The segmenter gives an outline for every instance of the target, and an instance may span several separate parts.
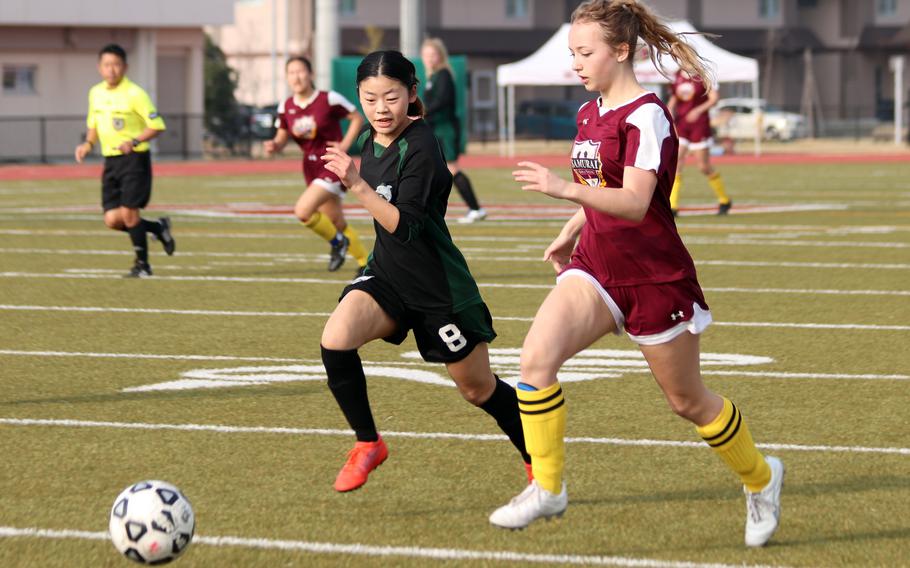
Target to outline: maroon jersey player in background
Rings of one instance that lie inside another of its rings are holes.
[[[326,169],[321,157],[329,146],[337,146],[346,152],[355,140],[363,124],[363,119],[356,107],[337,92],[316,90],[312,81],[312,68],[308,58],[297,56],[289,59],[286,65],[287,82],[294,94],[279,105],[278,130],[274,139],[264,143],[266,154],[280,152],[290,139],[294,140],[303,152],[303,172],[307,187],[296,203],[294,213],[300,221],[331,245],[328,271],[337,271],[343,264],[347,253],[354,257],[361,268],[366,265],[367,252],[361,243],[357,232],[345,222],[341,203],[346,189],[335,174]],[[351,122],[342,138],[340,122],[345,118]]]
[[[535,162],[521,162],[513,177],[524,184],[521,188],[582,205],[543,254],[559,274],[556,285],[539,308],[523,345],[520,358],[521,377],[517,391],[527,451],[531,455],[534,481],[520,495],[490,515],[491,524],[510,529],[522,528],[536,519],[562,515],[569,501],[563,476],[566,404],[556,373],[567,360],[602,337],[624,329],[640,349],[673,411],[694,424],[698,433],[741,478],[747,496],[746,545],[759,547],[768,541],[778,525],[780,491],[784,471],[780,460],[759,454],[740,411],[730,401],[708,390],[701,379],[699,336],[712,320],[696,276],[694,264],[681,240],[670,209],[669,195],[676,168],[678,142],[667,107],[637,82],[631,61],[639,36],[660,54],[669,55],[694,76],[706,76],[704,65],[695,51],[642,5],[633,0],[587,0],[574,11],[568,40],[573,67],[588,91],[599,93],[598,99],[582,105],[577,116],[578,132],[572,152],[573,183],[563,180]],[[649,472],[652,480],[674,472]]]
[[[687,154],[691,152],[695,155],[700,171],[707,177],[708,182],[718,199],[718,214],[723,215],[729,212],[732,202],[726,193],[724,183],[719,173],[713,169],[709,158],[712,141],[710,120],[708,110],[718,102],[718,94],[716,88],[708,89],[701,77],[695,76],[680,68],[675,75],[671,88],[671,97],[666,105],[675,118],[675,125],[679,139],[679,151],[678,166],[670,197],[671,208],[674,215],[678,215],[680,194],[682,182],[681,175]]]

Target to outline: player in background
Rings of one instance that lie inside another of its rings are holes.
[[[80,164],[100,140],[102,154],[105,158],[102,179],[102,204],[105,225],[110,229],[127,232],[136,255],[134,266],[124,277],[137,278],[151,277],[152,271],[148,259],[148,232],[162,242],[165,252],[172,256],[176,247],[171,231],[170,219],[166,216],[153,221],[142,218],[140,211],[147,206],[151,196],[152,173],[149,141],[165,130],[165,124],[146,92],[126,77],[127,57],[123,48],[116,44],[108,44],[99,51],[98,71],[104,80],[90,88],[85,141],[75,148],[75,158]]]
[[[726,215],[732,206],[732,202],[725,190],[725,186],[720,174],[710,164],[710,147],[712,143],[709,111],[717,102],[719,97],[715,84],[708,90],[702,77],[694,76],[681,68],[676,72],[671,88],[671,96],[666,106],[675,117],[675,124],[679,140],[679,152],[677,172],[673,184],[670,201],[674,216],[678,214],[680,193],[682,182],[681,174],[688,153],[692,152],[696,157],[700,171],[707,177],[708,183],[718,198],[718,215]]]
[[[523,345],[520,359],[521,377],[517,391],[528,452],[532,458],[534,481],[522,493],[490,516],[492,525],[520,529],[538,518],[562,515],[568,503],[564,479],[564,438],[567,408],[556,373],[567,360],[602,337],[624,329],[638,345],[674,413],[694,423],[697,433],[743,481],[747,505],[745,544],[755,547],[766,543],[778,526],[784,467],[778,458],[765,457],[757,450],[742,413],[731,401],[708,390],[701,379],[699,337],[712,319],[696,277],[695,266],[676,229],[668,200],[677,164],[678,142],[667,107],[637,82],[631,59],[639,36],[660,54],[668,55],[694,76],[706,76],[704,65],[693,49],[636,0],[587,0],[573,11],[569,39],[572,67],[589,91],[599,93],[599,98],[580,107],[577,117],[578,132],[572,152],[573,183],[563,180],[539,164],[521,161],[514,176],[524,189],[582,205],[543,254],[558,273],[557,283],[539,308]]]
[[[428,38],[422,43],[421,56],[427,74],[427,83],[424,91],[425,119],[431,126],[434,134],[439,141],[449,170],[453,176],[455,187],[467,205],[469,210],[465,216],[458,219],[458,223],[472,223],[483,220],[486,216],[486,212],[480,205],[469,179],[461,170],[458,163],[461,146],[461,126],[456,114],[456,95],[453,74],[449,61],[447,49],[442,41],[436,38]]]
[[[345,254],[350,253],[361,268],[367,264],[367,253],[355,229],[345,222],[342,205],[345,190],[335,174],[327,170],[321,158],[327,147],[337,146],[345,151],[353,144],[363,124],[363,119],[356,107],[337,92],[316,90],[312,80],[312,65],[306,57],[296,56],[290,58],[285,65],[287,82],[293,94],[278,106],[278,129],[274,139],[264,142],[266,154],[279,153],[292,138],[302,150],[302,168],[307,187],[295,203],[294,214],[303,224],[329,243],[331,247],[328,271],[336,271],[345,263]],[[351,122],[342,138],[340,121],[345,119]]]
[[[397,51],[377,51],[365,57],[356,71],[360,102],[371,128],[361,135],[362,154],[359,174],[351,157],[336,146],[326,149],[326,165],[373,216],[376,235],[375,247],[363,275],[346,287],[322,334],[321,349],[330,389],[356,436],[356,443],[333,486],[340,492],[356,489],[366,482],[369,473],[384,461],[389,453],[375,426],[367,393],[367,383],[357,349],[378,338],[399,346],[412,330],[424,361],[444,363],[463,397],[491,415],[521,453],[530,476],[530,459],[525,450],[515,390],[495,376],[490,368],[488,345],[495,337],[491,317],[464,258],[452,240],[444,219],[452,181],[438,142],[428,124],[420,117],[424,111],[418,95],[415,66]]]

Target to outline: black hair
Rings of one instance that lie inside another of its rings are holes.
[[[403,56],[399,51],[388,50],[386,51],[375,51],[366,56],[357,68],[356,82],[359,88],[360,83],[370,77],[385,76],[395,80],[406,86],[409,92],[418,84],[416,69],[413,63]],[[424,106],[418,95],[413,103],[409,103],[406,115],[423,117],[424,113]]]
[[[117,56],[122,60],[124,64],[127,63],[127,58],[126,51],[118,44],[112,43],[106,45],[100,50],[98,56],[100,60],[105,53],[113,54]]]
[[[300,55],[295,55],[297,56],[292,56],[287,59],[286,64],[286,68],[293,62],[298,61],[302,63],[310,74],[313,70],[311,62],[307,57]]]

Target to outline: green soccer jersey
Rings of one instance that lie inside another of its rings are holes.
[[[361,135],[362,153],[360,175],[376,192],[399,210],[400,220],[395,232],[390,232],[374,221],[376,240],[366,274],[379,277],[393,285],[408,308],[416,311],[454,313],[482,302],[477,286],[460,251],[453,242],[444,219],[452,180],[438,143],[430,127],[421,119],[412,122],[388,148],[374,142],[372,131],[367,130]]]

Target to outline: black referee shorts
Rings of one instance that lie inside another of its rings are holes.
[[[428,362],[454,363],[463,359],[471,353],[476,345],[482,342],[491,343],[496,336],[492,323],[492,317],[485,303],[481,302],[467,307],[457,313],[438,313],[417,311],[407,308],[401,298],[390,284],[374,276],[363,276],[356,279],[344,289],[339,300],[353,290],[360,290],[370,295],[377,303],[397,324],[397,330],[383,340],[399,346],[405,339],[409,331],[413,330],[418,349],[423,359]]]
[[[129,154],[118,156],[110,156],[105,158],[102,179],[102,205],[105,212],[122,206],[134,209],[143,209],[148,203],[151,196],[152,174],[150,152],[133,152]]]

